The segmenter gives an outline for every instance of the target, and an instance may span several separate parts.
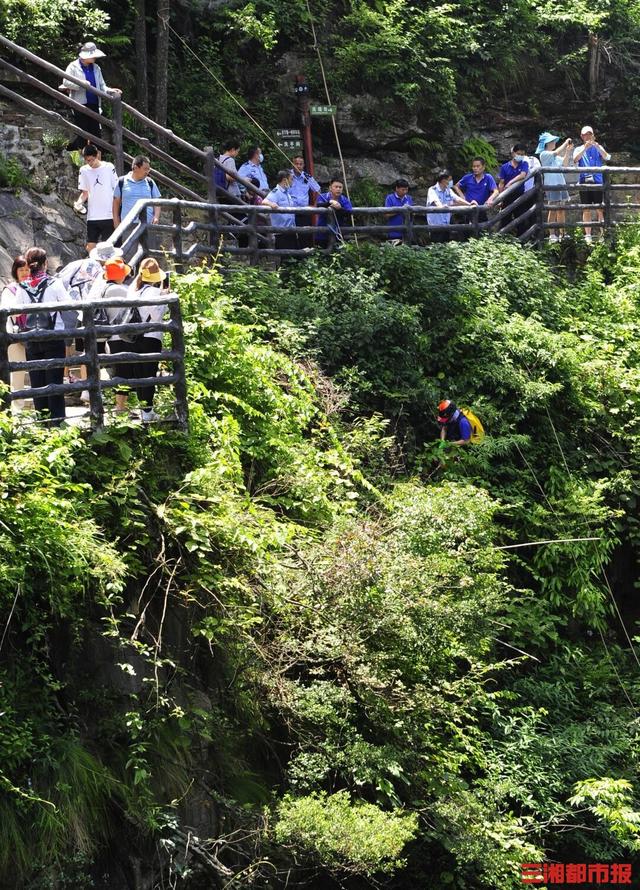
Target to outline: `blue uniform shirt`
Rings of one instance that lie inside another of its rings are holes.
[[[293,199],[294,206],[299,207],[304,207],[309,206],[309,192],[320,193],[320,187],[314,177],[304,171],[301,175],[295,169],[291,169],[292,177],[291,195]]]
[[[341,206],[342,210],[334,211],[339,225],[349,222],[349,218],[347,214],[354,208],[348,198],[343,193],[338,199],[334,199],[329,191],[318,195],[318,206],[329,206],[330,200],[338,200]],[[320,215],[318,221],[318,225],[325,226],[325,215]]]
[[[411,206],[414,204],[412,197],[408,194],[400,198],[395,191],[386,196],[385,201],[385,207],[402,207],[407,205]],[[395,214],[387,219],[387,225],[403,225],[405,217],[401,214]],[[403,238],[405,234],[400,230],[391,230],[387,233],[387,237],[394,240]]]
[[[578,164],[579,167],[598,167],[603,166],[603,160],[601,154],[595,146],[589,146],[579,159]],[[581,173],[579,177],[579,183],[592,183],[603,184],[603,175],[600,173],[587,174]],[[608,155],[607,160],[611,157]]]
[[[499,179],[504,181],[505,187],[517,176],[522,173],[528,173],[529,169],[529,164],[525,161],[519,162],[515,168],[509,160],[500,167]],[[524,184],[522,184],[522,192],[524,192]]]
[[[474,174],[471,172],[461,178],[457,184],[458,188],[462,191],[467,201],[471,202],[475,200],[480,205],[484,205],[497,186],[493,176],[485,172],[478,182]]]
[[[267,195],[266,200],[276,204],[280,207],[294,207],[292,196],[289,189],[283,189],[279,184]],[[270,215],[271,225],[275,227],[290,228],[295,226],[295,218],[294,214],[271,213]]]
[[[269,186],[268,181],[261,164],[256,164],[250,161],[247,161],[242,164],[237,174],[247,179],[254,177],[259,180],[259,188],[265,190],[269,190]]]
[[[136,202],[141,199],[160,198],[161,194],[155,183],[150,177],[146,177],[140,180],[134,180],[131,173],[124,175],[122,191],[120,187],[120,179],[114,190],[113,196],[121,199],[120,216],[121,222],[131,210]],[[147,207],[147,221],[151,222],[153,215],[153,207]]]

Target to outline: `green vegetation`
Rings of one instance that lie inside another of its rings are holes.
[[[13,190],[17,190],[29,184],[29,178],[24,168],[17,159],[6,157],[0,152],[0,188],[3,187]]]
[[[611,247],[599,247],[571,285],[531,251],[494,239],[425,249],[353,248],[276,273],[241,268],[223,277],[211,271],[179,278],[188,342],[191,412],[190,434],[118,425],[90,439],[71,429],[15,435],[6,419],[0,425],[3,477],[0,486],[0,781],[0,882],[24,890],[123,884],[123,868],[193,890],[206,886],[284,886],[292,877],[310,887],[355,887],[383,876],[393,888],[518,889],[521,862],[623,860],[637,850],[639,816],[637,704],[640,694],[633,634],[640,535],[635,506],[640,486],[637,329],[640,232],[630,231]],[[437,450],[433,409],[442,394],[469,403],[485,422],[488,438],[474,450]]]

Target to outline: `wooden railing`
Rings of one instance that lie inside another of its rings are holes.
[[[0,381],[6,385],[1,397],[5,410],[16,400],[70,394],[88,390],[90,399],[89,412],[91,427],[98,431],[104,424],[103,392],[108,389],[137,389],[152,386],[174,386],[175,416],[166,420],[186,429],[188,419],[187,396],[185,373],[185,348],[179,300],[175,294],[170,293],[153,297],[144,296],[144,305],[168,305],[169,321],[122,324],[96,324],[94,316],[97,308],[117,308],[141,305],[138,298],[106,298],[90,301],[74,301],[0,307]],[[10,344],[62,340],[72,336],[84,338],[84,352],[70,357],[20,361],[9,360],[8,352]],[[87,367],[87,379],[79,382],[56,384],[14,391],[10,391],[10,376],[12,372],[63,368],[81,365]],[[171,350],[163,350],[159,340],[157,353],[118,352],[112,355],[98,353],[98,341],[123,335],[142,335],[149,331],[169,333],[171,338]],[[64,311],[76,311],[82,314],[82,325],[73,329],[10,331],[7,322],[13,316],[38,313],[59,313]],[[132,379],[113,376],[107,380],[101,379],[101,368],[115,365],[138,363],[143,360],[148,362],[172,363],[172,373],[155,377]]]
[[[86,139],[113,155],[115,168],[120,176],[125,172],[125,163],[134,159],[124,148],[125,138],[139,148],[139,153],[147,154],[160,160],[190,182],[193,187],[156,169],[150,171],[156,180],[174,193],[196,201],[205,197],[212,202],[221,197],[229,204],[243,204],[240,199],[215,186],[213,172],[217,166],[235,179],[248,191],[262,196],[266,194],[247,180],[222,167],[212,147],[199,148],[178,136],[170,129],[161,126],[124,101],[120,95],[100,90],[86,81],[75,77],[11,41],[0,34],[0,68],[8,72],[14,78],[54,100],[97,121],[111,132],[110,140],[95,136],[68,120],[50,107],[45,107],[0,83],[0,95]],[[111,117],[93,111],[55,88],[11,63],[4,57],[8,52],[60,79],[65,79],[94,94],[111,110]],[[122,123],[124,112],[162,139],[164,144],[170,143],[182,154],[183,160],[154,144],[152,140],[131,130]]]
[[[613,200],[624,191],[629,195],[640,191],[640,168],[625,167],[573,168],[543,168],[529,175],[535,187],[518,196],[522,183],[502,192],[492,206],[453,206],[441,207],[414,205],[391,209],[387,207],[356,207],[349,215],[349,225],[337,226],[335,211],[321,207],[272,209],[253,205],[233,206],[175,199],[140,200],[109,239],[123,247],[128,262],[136,264],[143,255],[167,256],[179,265],[210,255],[246,256],[254,263],[261,257],[303,257],[314,251],[330,252],[340,243],[357,239],[381,241],[389,240],[391,232],[401,232],[403,243],[420,246],[440,238],[462,239],[494,234],[515,236],[523,243],[543,241],[546,233],[560,229],[608,228],[634,221],[640,202]],[[547,192],[558,190],[559,186],[544,186],[544,172],[562,172],[576,179],[579,173],[602,172],[603,185],[568,182],[565,189],[571,194],[594,190],[603,192],[603,201],[597,204],[570,203],[563,206],[567,214],[566,223],[547,222],[547,212],[559,206],[546,200]],[[306,216],[307,224],[293,229],[257,224],[257,216],[266,217],[293,212],[298,218]],[[154,206],[172,210],[172,225],[146,223],[146,209]],[[581,215],[583,210],[597,211],[603,210],[603,222],[589,222],[572,216]],[[294,247],[279,247],[277,235],[294,232],[299,243]],[[452,214],[453,221],[445,225],[431,225],[426,220],[427,215]],[[617,176],[636,177],[636,182],[616,183],[611,180]],[[402,223],[389,223],[390,215],[402,217]],[[328,228],[314,224],[316,220],[328,224]]]

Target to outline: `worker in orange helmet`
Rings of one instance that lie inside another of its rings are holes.
[[[440,433],[440,437],[441,441],[447,441],[454,445],[459,446],[467,445],[471,442],[472,430],[471,423],[453,401],[446,399],[440,402],[438,406],[438,422],[441,426]]]

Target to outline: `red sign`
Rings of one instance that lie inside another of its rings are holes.
[[[609,864],[595,863],[526,863],[521,865],[521,880],[523,884],[576,885],[585,884],[608,885],[632,885],[632,866],[628,863],[613,863]]]

